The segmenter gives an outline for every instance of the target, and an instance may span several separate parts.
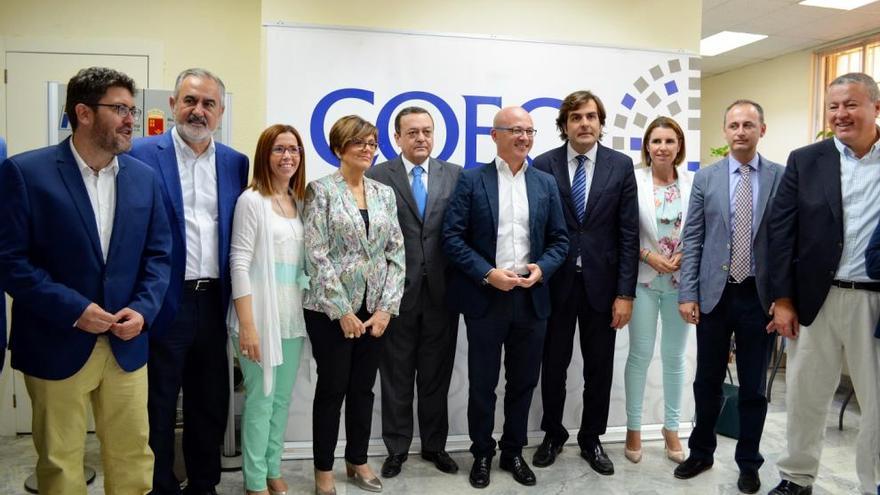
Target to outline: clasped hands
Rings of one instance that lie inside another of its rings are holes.
[[[506,269],[494,268],[490,270],[486,277],[488,284],[497,289],[503,291],[509,291],[516,287],[528,288],[539,282],[543,276],[541,269],[536,263],[530,263],[525,266],[529,272],[529,276],[521,276],[510,270]]]
[[[90,303],[83,312],[75,324],[77,328],[93,334],[101,334],[109,331],[120,339],[127,341],[139,335],[144,325],[144,319],[142,315],[133,309],[126,307],[113,314],[109,313],[95,303]]]
[[[681,267],[682,253],[680,252],[675,253],[668,257],[656,252],[648,251],[646,255],[645,261],[648,265],[659,273],[664,274],[672,273],[679,270]]]
[[[358,338],[367,333],[377,338],[383,335],[390,321],[390,315],[387,311],[377,310],[370,318],[363,322],[353,313],[347,313],[340,318],[340,324],[344,337],[348,339],[353,338]]]

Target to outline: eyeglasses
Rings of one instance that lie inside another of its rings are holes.
[[[375,141],[367,141],[360,139],[354,139],[350,141],[350,144],[362,150],[369,148],[370,150],[375,151],[378,147],[378,143]]]
[[[528,128],[526,129],[518,127],[494,127],[494,129],[499,130],[507,131],[517,137],[521,136],[524,134],[529,137],[532,137],[537,134],[537,130],[533,128]]]
[[[125,105],[121,104],[112,104],[94,103],[90,106],[101,106],[111,108],[113,108],[119,117],[124,118],[130,115],[132,116],[134,120],[139,119],[142,114],[142,110],[135,106],[129,107]]]
[[[413,140],[418,138],[421,133],[426,139],[430,139],[433,134],[433,129],[425,129],[421,130],[417,129],[412,129],[404,133],[404,135]]]
[[[283,146],[273,146],[271,149],[271,153],[275,155],[283,156],[286,151],[292,155],[300,154],[305,150],[299,146],[291,146],[287,147]]]

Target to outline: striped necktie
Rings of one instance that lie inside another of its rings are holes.
[[[572,187],[572,195],[577,216],[579,223],[583,223],[585,216],[586,186],[586,170],[585,163],[588,158],[584,155],[577,155],[576,159],[578,163],[575,172]]]

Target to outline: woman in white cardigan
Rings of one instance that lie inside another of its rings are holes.
[[[693,176],[683,163],[685,156],[685,143],[683,131],[673,119],[659,116],[647,128],[642,145],[643,168],[636,171],[639,206],[640,265],[633,312],[629,325],[630,347],[625,369],[625,381],[627,424],[625,457],[634,463],[641,460],[641,429],[642,407],[648,368],[653,356],[657,332],[658,314],[662,319],[661,352],[664,398],[664,426],[662,430],[667,458],[679,463],[685,459],[678,433],[681,400],[685,375],[685,351],[688,334],[687,326],[678,313],[678,282],[682,255],[681,234],[686,217]]]
[[[309,286],[304,271],[303,225],[300,216],[305,187],[305,160],[300,134],[291,126],[276,124],[266,129],[259,138],[255,154],[253,181],[238,199],[234,215],[230,256],[233,303],[230,307],[227,321],[241,366],[246,390],[241,429],[241,441],[245,487],[249,495],[283,495],[289,489],[279,473],[290,400],[306,332],[302,309],[302,291]]]

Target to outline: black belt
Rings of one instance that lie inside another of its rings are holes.
[[[831,285],[841,288],[847,289],[864,290],[875,292],[880,292],[880,282],[862,282],[839,280],[832,280]]]
[[[755,276],[750,276],[745,278],[739,282],[736,282],[732,276],[729,276],[727,282],[729,284],[739,285],[754,284],[755,280]]]
[[[184,284],[184,288],[188,291],[193,292],[204,292],[210,290],[215,289],[219,287],[219,279],[198,279],[196,280],[185,280]]]

